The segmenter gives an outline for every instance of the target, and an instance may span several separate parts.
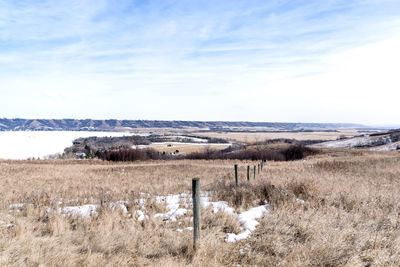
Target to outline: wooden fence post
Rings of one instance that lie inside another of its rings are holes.
[[[196,250],[199,244],[201,223],[200,204],[200,180],[199,178],[195,178],[193,179],[192,180],[192,189],[193,209],[193,249]]]
[[[254,179],[256,179],[256,166],[254,166]]]
[[[239,183],[238,178],[238,165],[236,164],[234,165],[235,173],[235,183],[237,187]]]
[[[250,181],[250,167],[248,164],[247,169],[247,180]]]

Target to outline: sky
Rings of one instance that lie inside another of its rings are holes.
[[[185,0],[136,1],[130,0],[53,0],[0,0],[0,118],[65,118],[174,120],[300,122],[327,122],[360,123],[370,125],[387,125],[400,124],[400,0],[301,0],[295,1],[273,0],[213,0],[207,1]]]

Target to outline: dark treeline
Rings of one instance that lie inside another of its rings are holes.
[[[286,161],[297,160],[302,159],[309,155],[317,153],[314,149],[313,149],[302,146],[297,145],[293,145],[286,148],[278,149],[259,148],[234,151],[229,152],[223,151],[214,151],[196,152],[186,155],[184,159],[204,159],[208,160],[217,159],[246,160],[263,160],[282,161]]]
[[[98,153],[97,156],[102,159],[110,161],[127,161],[148,160],[153,160],[166,159],[165,155],[163,155],[153,149],[136,149],[126,148],[128,149],[123,149],[107,151],[103,153]]]
[[[284,161],[299,160],[316,153],[316,150],[302,146],[294,145],[286,148],[278,149],[257,148],[255,149],[246,149],[231,151],[229,149],[220,151],[208,150],[201,152],[196,152],[184,155],[171,155],[163,154],[152,149],[124,149],[108,151],[97,156],[102,159],[110,161],[126,161],[149,160],[185,159],[202,160],[230,159],[235,160],[261,160]]]

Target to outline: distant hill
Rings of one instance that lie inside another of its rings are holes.
[[[400,150],[400,129],[396,129],[385,132],[371,134],[333,141],[329,141],[311,145],[311,147],[318,148],[336,148],[359,149],[366,149],[374,151],[387,151]]]
[[[108,120],[76,119],[12,119],[2,118],[0,121],[0,131],[77,131],[120,131],[138,128],[194,128],[216,130],[241,130],[245,129],[250,130],[254,130],[289,131],[327,130],[341,128],[364,128],[365,126],[357,124],[346,124],[328,123],[324,124],[318,123],[285,123],[263,122],[248,122],[244,121],[240,122],[220,121],[172,121],[150,120],[118,120],[112,119]]]

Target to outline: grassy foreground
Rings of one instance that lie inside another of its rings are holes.
[[[41,161],[0,161],[0,266],[105,266],[143,266],[148,265],[181,266],[191,265],[202,266],[239,265],[278,266],[400,266],[400,153],[392,153],[331,151],[299,161],[287,162],[269,162],[256,180],[246,181],[246,167],[256,163],[241,161],[207,161],[195,160],[138,162],[132,163],[112,163],[94,160],[72,161],[67,160]],[[260,224],[248,239],[234,243],[225,243],[227,233],[240,233],[240,226],[236,216],[225,213],[213,213],[210,207],[202,210],[201,246],[195,253],[192,248],[192,234],[190,230],[176,231],[191,226],[190,211],[175,222],[153,217],[155,213],[166,212],[166,206],[154,200],[154,196],[165,196],[169,194],[190,193],[191,181],[195,176],[201,178],[202,191],[207,191],[213,200],[226,201],[239,213],[266,201],[270,204],[268,215],[258,220]],[[54,211],[65,206],[75,206],[84,204],[101,204],[99,215],[88,218],[61,215]],[[117,209],[111,209],[109,204],[120,200],[128,201],[126,214]],[[233,185],[233,167],[235,163],[239,164],[240,185],[237,189]],[[146,211],[147,219],[140,221],[134,211],[140,208]],[[146,199],[144,207],[140,207],[139,199]]]

